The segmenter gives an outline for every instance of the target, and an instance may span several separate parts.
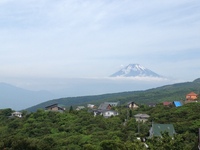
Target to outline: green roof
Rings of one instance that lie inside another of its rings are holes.
[[[150,137],[155,136],[163,136],[161,134],[165,132],[168,132],[170,137],[171,136],[172,136],[176,133],[173,125],[171,124],[152,124],[152,126],[150,130]]]

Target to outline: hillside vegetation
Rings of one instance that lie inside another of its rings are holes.
[[[118,107],[114,108],[121,114],[115,117],[107,118],[100,116],[94,117],[92,113],[88,113],[87,109],[79,111],[71,110],[63,113],[46,111],[39,109],[36,113],[24,114],[24,118],[11,118],[9,117],[12,111],[11,109],[0,110],[0,149],[13,150],[91,150],[144,150],[146,149],[143,143],[135,138],[138,137],[147,137],[146,143],[151,150],[197,150],[198,129],[200,126],[200,103],[190,103],[178,108],[170,107],[165,107],[162,105],[158,105],[154,108],[150,108],[142,104],[139,109],[133,110],[123,107]],[[156,138],[148,139],[148,133],[151,126],[152,122],[161,123],[170,123],[174,125],[176,134],[173,139],[163,132],[163,138]],[[133,117],[138,113],[146,113],[151,116],[148,122],[144,123],[137,123]]]
[[[95,104],[99,104],[106,101],[119,101],[122,105],[126,103],[126,102],[133,101],[139,104],[153,103],[151,102],[157,103],[165,101],[185,100],[185,95],[192,91],[199,94],[200,88],[200,78],[198,79],[197,79],[192,82],[179,83],[171,85],[168,85],[156,88],[143,91],[139,91],[127,92],[108,94],[92,96],[72,97],[56,99],[45,102],[32,107],[25,109],[32,112],[34,112],[38,110],[36,109],[43,108],[44,108],[49,105],[56,104],[54,103],[62,104],[69,108],[71,106],[85,105],[89,103]]]

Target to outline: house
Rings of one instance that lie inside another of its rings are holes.
[[[93,104],[87,104],[87,108],[93,109],[97,107]]]
[[[148,119],[150,116],[146,114],[138,114],[134,115],[134,116],[137,122],[144,122],[148,121]]]
[[[115,116],[119,115],[117,111],[111,110],[104,110],[103,112],[102,110],[102,115],[106,118],[113,116]]]
[[[53,105],[46,106],[45,109],[47,111],[54,111],[63,112],[65,109],[64,105],[58,104],[51,104]]]
[[[135,102],[128,102],[127,105],[127,107],[131,109],[135,109],[139,107]]]
[[[119,101],[117,102],[104,102],[104,104],[110,104],[112,108],[113,107],[119,106],[120,102]]]
[[[108,103],[103,103],[99,105],[98,110],[110,110],[111,109],[111,105]]]
[[[176,134],[173,124],[152,124],[152,128],[151,126],[149,133],[149,137],[152,138],[154,136],[158,136],[162,137],[162,133],[167,132],[168,132],[169,136],[174,136],[172,135]]]
[[[183,105],[182,102],[178,101],[174,101],[173,103],[175,107],[179,107]]]
[[[95,110],[94,112],[94,116],[101,115],[106,118],[108,118],[112,116],[116,116],[119,115],[117,111],[111,110]]]
[[[17,117],[21,118],[22,117],[22,113],[20,112],[16,112],[18,111],[14,112],[11,114],[11,117]]]
[[[98,115],[102,115],[102,111],[100,110],[95,110],[93,111],[94,117]]]
[[[172,104],[172,102],[163,102],[163,105],[166,106],[171,106]]]
[[[148,103],[147,106],[150,107],[156,107],[157,104],[155,103]]]
[[[110,102],[103,102],[105,103],[100,104],[98,108],[98,109],[93,111],[94,115],[94,116],[101,115],[105,117],[106,118],[113,116],[119,115],[118,114],[118,112],[113,110],[111,110],[111,108],[113,106],[114,107],[118,105],[116,102],[114,105],[114,101],[113,103],[112,101],[110,105],[110,103]],[[111,107],[111,104],[113,104],[112,105]]]
[[[76,110],[78,111],[86,108],[84,107],[86,106],[77,106]]]
[[[186,95],[186,101],[196,101],[197,97],[198,99],[198,94],[194,93],[195,92],[190,92],[190,93]]]

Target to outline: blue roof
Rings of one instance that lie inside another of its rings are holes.
[[[183,105],[182,104],[180,101],[174,101],[174,103],[175,107],[179,107]]]

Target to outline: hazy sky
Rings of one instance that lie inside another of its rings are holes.
[[[164,76],[191,81],[200,76],[200,0],[0,0],[0,77],[3,81],[4,78],[46,78],[44,77],[55,78],[106,77],[119,70],[121,66],[125,66],[131,63],[138,63]]]

